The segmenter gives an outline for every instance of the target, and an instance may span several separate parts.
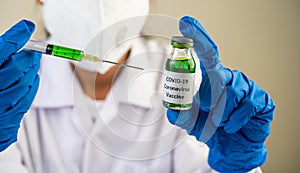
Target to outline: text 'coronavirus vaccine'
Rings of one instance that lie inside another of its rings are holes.
[[[192,51],[193,43],[192,39],[181,36],[174,36],[171,40],[172,47],[173,47],[169,57],[166,62],[165,67],[164,75],[163,98],[163,104],[168,108],[176,110],[186,110],[191,108],[193,99],[194,89],[194,85],[196,66]]]

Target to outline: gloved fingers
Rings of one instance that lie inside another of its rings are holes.
[[[227,123],[225,124],[224,129],[227,133],[234,133],[236,132],[246,124],[253,115],[255,115],[256,111],[256,108],[255,103],[253,103],[251,99],[247,98],[240,103],[238,108],[231,114]]]
[[[1,138],[1,141],[8,141],[13,137],[11,136],[17,135],[17,134],[16,130],[19,129],[20,125],[21,124],[13,124],[6,122],[4,123],[6,124],[2,123],[0,124],[1,126],[1,130],[0,128],[1,132],[0,134]],[[22,116],[23,118],[23,115]]]
[[[19,126],[20,128],[20,123],[23,117],[24,113],[26,113],[30,106],[37,91],[39,83],[39,76],[36,76],[35,80],[33,84],[29,89],[29,90],[21,100],[11,109],[0,115],[0,137],[1,135],[0,144],[0,152],[6,149],[8,146],[17,141],[17,137]]]
[[[239,92],[235,89],[237,88],[227,87],[226,92],[226,99],[225,108],[223,109],[223,113],[222,111],[218,111],[215,109],[213,116],[213,118],[212,118],[215,125],[219,127],[223,127],[226,123],[228,121],[229,117],[234,110],[237,109],[238,105],[238,104],[240,101],[238,97],[237,96],[237,92]],[[223,102],[222,104],[224,104]],[[219,109],[218,107],[217,109]]]
[[[273,113],[275,109],[275,107],[274,103],[268,93],[267,93],[258,86],[254,81],[248,80],[249,86],[249,90],[247,95],[245,99],[243,99],[238,108],[233,112],[225,126],[225,130],[229,133],[234,133],[240,129],[242,127],[250,120],[255,121],[253,125],[260,126],[264,124],[268,124],[272,121],[273,117]]]
[[[24,113],[26,113],[30,106],[33,100],[38,88],[39,82],[39,76],[36,76],[34,81],[32,85],[27,92],[16,105],[2,114],[0,114],[0,131],[1,137],[0,144],[0,151],[6,149],[9,145],[17,140],[17,133],[20,126],[20,123],[23,117]]]
[[[206,31],[196,19],[186,16],[181,19],[179,25],[180,30],[183,35],[190,38],[194,39],[194,48],[197,54],[200,59],[201,66],[203,66],[202,73],[203,77],[207,75],[210,81],[206,85],[211,87],[211,91],[210,94],[212,95],[203,99],[206,102],[210,101],[211,103],[201,104],[208,107],[204,105],[210,105],[211,113],[213,121],[215,125],[219,125],[222,121],[222,116],[224,112],[226,103],[226,88],[227,84],[232,80],[232,74],[230,70],[224,69],[219,58],[219,55],[217,47]],[[200,92],[200,98],[203,95],[208,95],[204,92]]]
[[[257,110],[256,111],[255,118],[256,118],[262,123],[270,123],[273,119],[273,114],[275,109],[275,105],[272,99],[269,94],[262,89],[253,81],[251,81],[252,85],[252,91],[249,96],[253,101],[256,105]]]
[[[206,76],[209,80],[209,84],[206,83],[200,86],[200,97],[201,101],[211,106],[209,111],[211,116],[212,122],[213,122],[215,126],[221,126],[223,117],[226,106],[227,96],[227,89],[225,76],[223,72],[224,71],[218,71],[212,70],[214,71],[208,71]],[[209,97],[205,90],[202,90],[203,86],[203,85],[207,85],[206,88],[210,87],[211,92]],[[201,105],[202,107],[202,103],[200,103]]]
[[[4,90],[0,91],[0,98],[6,98],[0,100],[0,113],[1,113],[11,107],[14,107],[14,103],[15,105],[28,91],[30,86],[31,87],[35,81],[37,75],[38,69],[38,65],[37,65],[33,67],[30,70],[24,74],[24,76],[10,87]]]
[[[208,162],[210,166],[214,169],[219,172],[231,172],[229,173],[236,172],[247,172],[262,165],[266,159],[266,151],[264,143],[260,143],[244,142],[248,138],[244,136],[245,134],[239,132],[232,134],[225,132],[223,128],[219,128],[216,133],[213,137],[207,144],[210,149],[208,158]]]
[[[232,76],[230,81],[226,82],[227,83],[226,92],[222,93],[224,94],[219,97],[225,97],[226,95],[226,100],[223,98],[219,99],[218,105],[219,104],[215,110],[215,111],[213,119],[215,123],[216,126],[219,121],[219,126],[224,126],[227,121],[228,121],[230,114],[238,107],[240,102],[249,94],[250,90],[250,80],[242,73],[238,71],[234,70],[232,71],[231,72]],[[220,106],[224,105],[224,103],[220,101],[221,100],[225,101],[225,108],[220,110]],[[222,116],[222,118],[219,117]]]
[[[202,142],[207,143],[213,138],[215,134],[218,129],[218,126],[215,126],[212,120],[211,112],[207,112],[200,109],[200,114],[198,115],[198,119],[196,124],[194,128],[189,134],[195,135],[197,140]]]
[[[27,112],[31,105],[34,99],[38,89],[39,83],[40,80],[39,75],[36,75],[33,83],[29,88],[26,94],[12,107],[6,111],[0,114],[0,120],[3,122],[9,122],[6,124],[13,124],[11,125],[18,124],[19,124],[24,114]],[[13,118],[12,116],[13,114]]]
[[[180,112],[179,110],[168,109],[167,112],[167,117],[170,123],[174,125],[177,125],[177,122]]]
[[[201,66],[203,66],[202,71],[203,69],[202,74],[205,75],[206,71],[208,71],[214,69],[220,68],[222,67],[221,62],[219,58],[218,48],[209,35],[199,22],[194,18],[187,16],[184,17],[179,20],[179,28],[183,36],[194,39],[194,46],[193,46],[200,60]]]
[[[22,78],[23,78],[27,71],[28,71],[33,68],[34,68],[38,69],[39,67],[41,54],[37,52],[31,51],[23,50],[13,55],[9,60],[4,63],[0,69],[0,77],[1,75],[0,81],[1,85],[0,87],[0,91],[4,90],[11,86],[16,82]]]
[[[17,141],[17,137],[18,129],[15,129],[13,130],[6,135],[5,130],[4,133],[5,134],[0,136],[3,137],[1,136],[5,137],[3,139],[1,138],[0,143],[0,152],[4,151],[5,149],[13,143]],[[1,128],[0,131],[2,130]]]
[[[184,129],[189,132],[193,129],[195,125],[197,120],[197,116],[195,116],[199,114],[191,114],[191,112],[189,110],[181,111],[176,110],[168,109],[167,113],[167,117],[170,123],[177,126],[182,127],[180,128]]]
[[[39,75],[36,75],[35,79],[32,85],[29,89],[28,93],[22,98],[21,99],[15,106],[15,108],[19,110],[18,112],[23,114],[27,112],[31,105],[35,97],[39,87],[39,84],[40,80]]]
[[[197,122],[199,111],[199,102],[198,97],[197,94],[194,98],[193,104],[191,109],[187,110],[181,110],[181,111],[169,109],[167,111],[167,117],[170,123],[174,125],[178,126],[188,131],[189,132],[192,130]],[[198,100],[198,101],[194,101],[197,100]]]
[[[13,26],[1,36],[0,37],[0,68],[4,61],[5,62],[7,57],[8,57],[19,50],[21,48],[22,48],[29,39],[33,32],[35,28],[35,24],[27,20],[22,20],[16,24]]]

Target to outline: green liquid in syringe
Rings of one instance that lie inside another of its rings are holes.
[[[73,60],[80,61],[83,59],[83,52],[80,50],[67,48],[65,47],[54,45],[53,46],[52,55],[61,57]]]

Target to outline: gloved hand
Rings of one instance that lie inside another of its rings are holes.
[[[208,34],[196,19],[186,16],[181,19],[179,25],[181,33],[185,36],[194,39],[194,48],[200,60],[200,64],[203,79],[199,90],[194,98],[192,108],[187,111],[177,111],[169,109],[167,115],[170,122],[187,130],[190,135],[194,135],[198,140],[206,143],[210,149],[209,153],[208,162],[212,168],[220,172],[246,172],[261,165],[265,162],[267,153],[266,148],[264,143],[270,132],[270,123],[273,118],[273,114],[275,106],[270,96],[257,85],[254,81],[250,80],[242,73],[235,70],[233,71],[223,67],[220,61],[217,47]]]
[[[36,52],[21,50],[23,51],[17,52],[29,39],[34,30],[35,26],[31,21],[22,20],[11,28],[0,37],[0,152],[5,149],[11,144],[17,140],[17,135],[21,120],[29,108],[36,94],[39,83],[39,77],[37,73],[38,72],[41,54]]]

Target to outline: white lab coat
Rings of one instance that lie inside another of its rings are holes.
[[[195,141],[193,137],[187,136],[183,130],[175,126],[170,125],[165,116],[165,110],[161,102],[161,70],[164,65],[164,60],[168,52],[155,42],[144,39],[137,39],[132,49],[128,64],[141,66],[148,70],[142,72],[130,69],[122,69],[116,78],[113,86],[105,101],[99,105],[84,95],[68,61],[43,56],[40,73],[41,81],[39,91],[31,108],[24,118],[19,133],[18,142],[14,144],[7,150],[0,154],[0,172],[19,173],[71,173],[115,173],[124,172],[133,173],[168,172],[183,173],[209,173],[214,172],[207,163],[208,149],[206,145]]]

